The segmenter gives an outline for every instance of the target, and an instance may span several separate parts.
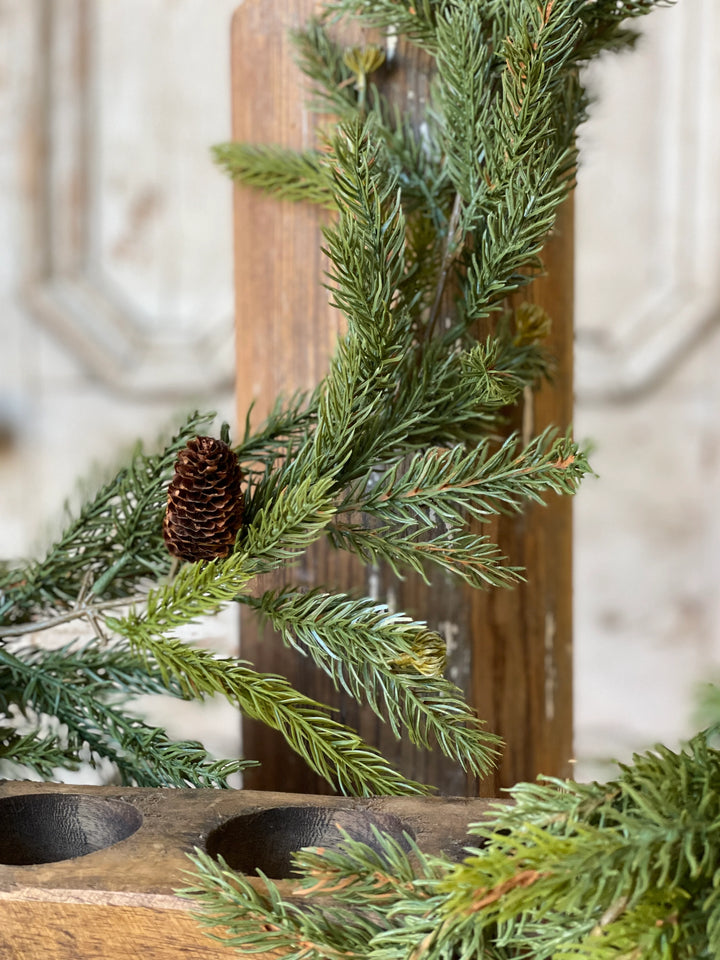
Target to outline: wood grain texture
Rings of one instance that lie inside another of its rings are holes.
[[[289,578],[302,585],[326,584],[331,588],[368,594],[425,621],[448,640],[450,674],[489,725],[508,741],[503,766],[480,786],[438,752],[418,752],[405,738],[398,742],[372,712],[339,693],[306,659],[280,647],[279,639],[259,629],[253,617],[243,616],[241,631],[242,653],[262,670],[285,673],[304,692],[336,708],[340,719],[354,726],[409,776],[436,785],[443,794],[496,794],[501,786],[542,773],[566,774],[571,748],[570,505],[553,503],[547,510],[534,510],[518,522],[502,523],[497,534],[511,562],[527,566],[529,584],[512,592],[481,595],[438,574],[431,590],[413,575],[400,584],[383,570],[362,568],[346,556],[318,546]],[[242,188],[235,191],[235,253],[238,421],[242,423],[252,401],[256,426],[279,394],[313,387],[324,374],[342,322],[321,285],[326,266],[320,253],[320,212],[307,207],[278,202]],[[294,63],[286,31],[303,23],[314,9],[311,0],[247,0],[235,15],[232,32],[233,132],[235,140],[276,143],[296,148],[312,147],[315,118],[304,109],[304,82]],[[551,348],[559,359],[555,384],[532,396],[526,416],[538,431],[548,422],[564,425],[570,422],[572,403],[572,211],[568,206],[547,251],[548,277],[536,282],[524,298],[542,303],[554,319]],[[246,772],[246,784],[256,789],[283,789],[323,793],[329,789],[286,746],[279,735],[250,720],[243,723],[243,755],[262,760],[262,767]],[[416,49],[400,44],[392,74],[383,78],[393,96],[418,115],[426,105],[429,64]],[[341,35],[348,42],[357,42],[358,31]]]
[[[41,862],[45,851],[36,848],[36,860],[22,865],[0,862],[0,957],[4,960],[172,960],[187,957],[209,960],[243,956],[209,940],[190,913],[196,905],[177,896],[174,891],[190,883],[185,873],[191,866],[186,855],[196,847],[209,849],[208,839],[240,818],[237,834],[243,839],[256,828],[256,854],[262,859],[269,844],[277,843],[278,826],[270,833],[248,825],[258,823],[258,814],[279,810],[281,824],[298,824],[295,835],[290,831],[290,850],[315,843],[307,830],[307,819],[295,813],[311,811],[311,820],[333,825],[336,816],[351,829],[354,818],[359,822],[394,823],[415,836],[419,847],[428,853],[458,857],[467,840],[467,825],[483,818],[488,806],[483,799],[399,798],[350,799],[269,792],[100,787],[0,781],[0,813],[5,851],[12,847],[13,835],[26,837],[34,822],[43,827],[50,851],[54,847],[46,826],[58,799],[91,800],[94,808],[108,802],[109,817],[117,806],[131,805],[141,816],[141,825],[126,839],[88,854],[53,862]],[[14,811],[25,810],[31,822],[11,819],[6,804]],[[277,883],[284,895],[292,890],[293,880],[280,878]],[[58,823],[64,843],[75,825]],[[231,846],[218,849],[232,862]],[[251,883],[261,886],[259,878],[249,877]],[[252,954],[262,960],[266,955]]]
[[[0,897],[0,955],[6,960],[185,960],[222,960],[240,956],[235,950],[212,942],[201,930],[197,921],[186,912],[139,906],[109,906],[92,903],[61,903],[38,900],[20,902],[4,901]],[[258,960],[264,960],[269,954],[257,954]]]
[[[573,741],[572,578],[572,498],[550,496],[544,506],[533,505],[519,518],[501,518],[490,531],[511,561],[525,567],[527,581],[513,590],[465,591],[473,627],[472,674],[473,706],[506,743],[497,772],[479,785],[480,795],[491,796],[519,781],[535,779],[538,774],[566,777],[572,776]],[[564,430],[573,420],[573,199],[565,203],[543,255],[546,273],[513,299],[540,304],[552,318],[552,330],[545,346],[556,362],[553,381],[526,395],[523,408],[518,411],[515,426],[529,437],[554,424]]]

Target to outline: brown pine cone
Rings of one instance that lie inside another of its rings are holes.
[[[163,535],[168,551],[175,556],[188,561],[207,560],[227,556],[231,551],[242,522],[243,512],[242,475],[236,455],[225,442],[211,437],[199,436],[191,439],[180,453],[175,464],[175,474],[168,490],[168,501],[163,526]]]

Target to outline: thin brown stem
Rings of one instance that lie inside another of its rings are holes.
[[[451,267],[458,254],[460,248],[459,221],[462,202],[461,194],[456,193],[448,226],[442,263],[435,294],[426,329],[426,339],[429,340],[433,334]]]
[[[50,629],[79,618],[87,618],[92,622],[103,610],[132,605],[131,604],[143,602],[147,599],[146,595],[135,595],[89,604],[80,603],[71,609],[42,621],[32,621],[5,627],[0,626],[0,637],[4,638],[21,636]]]

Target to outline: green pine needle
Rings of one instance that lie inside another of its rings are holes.
[[[327,168],[323,163],[321,154],[309,151],[301,153],[276,146],[228,143],[215,146],[213,152],[215,161],[233,180],[258,189],[281,200],[312,203],[335,210],[337,204],[332,189],[332,182]]]
[[[149,724],[131,713],[128,705],[132,697],[148,693],[182,695],[178,685],[164,684],[156,673],[148,672],[140,659],[125,647],[114,645],[106,651],[91,644],[82,647],[72,644],[56,650],[20,649],[14,653],[0,645],[0,708],[7,715],[12,704],[26,717],[41,716],[53,718],[56,725],[65,728],[62,736],[56,732],[58,766],[74,769],[81,759],[95,767],[102,760],[111,761],[123,783],[149,787],[180,786],[227,787],[229,776],[248,765],[244,761],[212,759],[200,743],[193,741],[172,741],[163,729]],[[45,776],[54,760],[44,737],[33,739],[10,737],[1,755],[14,762],[23,763]]]
[[[425,787],[406,778],[392,768],[378,751],[365,744],[356,732],[329,717],[327,708],[297,691],[283,677],[258,673],[241,661],[228,658],[217,658],[207,651],[190,647],[178,640],[166,637],[159,641],[147,637],[132,642],[139,654],[146,658],[151,671],[160,673],[166,683],[178,683],[186,697],[199,699],[218,694],[235,703],[244,715],[259,720],[282,734],[290,746],[320,775],[342,792],[357,795],[381,794],[398,795],[427,792]]]
[[[620,767],[618,778],[605,784],[579,784],[562,780],[518,785],[512,792],[514,805],[500,804],[489,820],[470,828],[478,841],[461,864],[402,848],[392,837],[378,834],[376,849],[344,836],[341,847],[299,851],[293,859],[297,878],[288,894],[265,877],[260,888],[198,851],[193,857],[192,887],[180,892],[198,902],[202,924],[224,928],[221,939],[250,951],[262,944],[292,952],[311,943],[313,955],[361,960],[403,960],[407,958],[483,957],[489,960],[572,960],[711,960],[719,955],[720,901],[717,891],[717,865],[720,854],[720,754],[701,733],[679,754],[662,747]]]
[[[407,615],[390,613],[387,607],[364,598],[354,599],[344,594],[333,595],[316,591],[301,593],[287,589],[280,592],[268,591],[258,600],[247,600],[265,616],[287,644],[307,655],[341,687],[360,703],[367,703],[380,718],[387,718],[395,736],[400,737],[404,731],[415,745],[428,748],[437,743],[444,754],[475,775],[485,776],[495,763],[499,739],[486,731],[465,702],[461,692],[442,676],[445,663],[445,644],[438,635],[428,630],[426,623],[412,621]]]
[[[189,646],[173,636],[177,629],[239,600],[269,620],[284,643],[302,651],[343,688],[419,746],[438,749],[473,774],[484,775],[495,759],[497,744],[443,673],[444,645],[427,625],[365,599],[318,589],[259,590],[258,577],[293,567],[320,538],[370,564],[383,561],[400,577],[413,570],[426,579],[451,576],[478,588],[514,585],[524,574],[477,525],[500,513],[514,513],[553,494],[573,494],[589,468],[583,452],[568,436],[548,431],[521,444],[516,436],[502,440],[510,408],[553,369],[542,342],[551,321],[523,304],[511,314],[501,302],[541,270],[541,249],[575,177],[577,130],[588,104],[577,66],[604,48],[621,48],[632,40],[622,21],[649,11],[651,0],[420,0],[339,0],[293,37],[298,63],[311,88],[312,108],[335,116],[317,151],[294,152],[282,146],[222,144],[214,158],[236,181],[286,200],[319,204],[333,211],[323,234],[331,299],[347,324],[325,378],[308,394],[278,399],[264,424],[253,429],[250,411],[236,452],[245,478],[243,523],[231,555],[208,562],[172,564],[162,539],[163,513],[176,458],[190,437],[210,431],[210,418],[195,413],[158,455],[136,450],[127,465],[93,494],[42,558],[0,567],[0,756],[47,776],[56,767],[112,762],[123,783],[221,786],[249,761],[213,760],[197,742],[176,742],[134,713],[133,700],[149,692],[200,700],[219,695],[281,733],[292,748],[337,789],[347,793],[423,793],[427,788],[400,775],[377,752],[284,678],[259,673],[242,661]],[[292,920],[285,946],[302,954],[300,931],[320,956],[361,956],[367,947],[388,960],[399,947],[414,957],[418,940],[445,958],[443,892],[436,884],[448,871],[414,854],[422,879],[393,916],[382,907],[351,916],[346,903],[332,922],[321,912],[295,911],[274,895],[251,909]],[[416,44],[435,62],[431,97],[421,123],[380,89],[394,68],[391,48],[346,51],[334,38],[333,19],[342,14]],[[627,896],[616,861],[622,830],[632,833],[631,800],[662,830],[658,798],[647,782],[612,821],[616,845],[598,849],[606,834],[594,820],[576,830],[600,863],[605,855],[616,871],[605,884],[546,887],[573,896],[584,889],[593,914]],[[488,930],[471,921],[458,929],[460,955],[506,959],[516,917],[491,911]],[[638,927],[669,904],[695,924],[681,895],[651,899],[648,864],[637,854],[644,892],[620,911]],[[24,644],[23,636],[76,621],[91,626],[93,640],[54,651]],[[538,822],[512,848],[534,858],[559,856],[576,834],[557,836]],[[699,885],[707,876],[702,853],[704,809],[681,858]],[[538,945],[563,905],[547,901],[541,921],[521,920]],[[718,906],[713,892],[705,900],[712,943],[718,944]],[[477,344],[473,323],[492,313],[496,322],[493,334]],[[658,849],[659,884],[680,882]],[[514,855],[506,843],[497,876],[513,877]],[[352,847],[359,892],[366,853]],[[601,943],[626,948],[610,922]],[[590,950],[594,928],[586,926],[576,949]],[[385,851],[399,873],[408,869],[398,851]],[[675,928],[662,921],[655,941]],[[385,894],[401,890],[388,876]],[[586,793],[572,803],[594,803]]]

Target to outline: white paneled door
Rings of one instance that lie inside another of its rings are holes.
[[[151,443],[171,431],[192,408],[215,410],[232,422],[234,415],[234,353],[232,255],[232,188],[211,162],[209,146],[230,136],[229,26],[234,0],[0,0],[0,556],[26,555],[57,531],[64,499],[77,500],[78,481],[117,463],[139,436]],[[212,706],[202,709],[173,702],[146,705],[178,737],[203,737],[217,754],[235,756],[239,748],[239,722],[233,710]],[[195,628],[196,639],[226,653],[237,651],[237,617],[226,616]]]
[[[671,8],[659,9],[640,22],[643,36],[635,52],[605,59],[592,68],[591,87],[598,98],[582,136],[583,156],[577,200],[577,389],[576,432],[595,444],[593,464],[600,477],[587,483],[577,499],[575,573],[576,744],[580,776],[603,772],[603,761],[661,741],[676,743],[703,721],[696,714],[704,683],[720,676],[720,608],[717,585],[720,572],[720,289],[720,10],[715,0],[681,0]]]

